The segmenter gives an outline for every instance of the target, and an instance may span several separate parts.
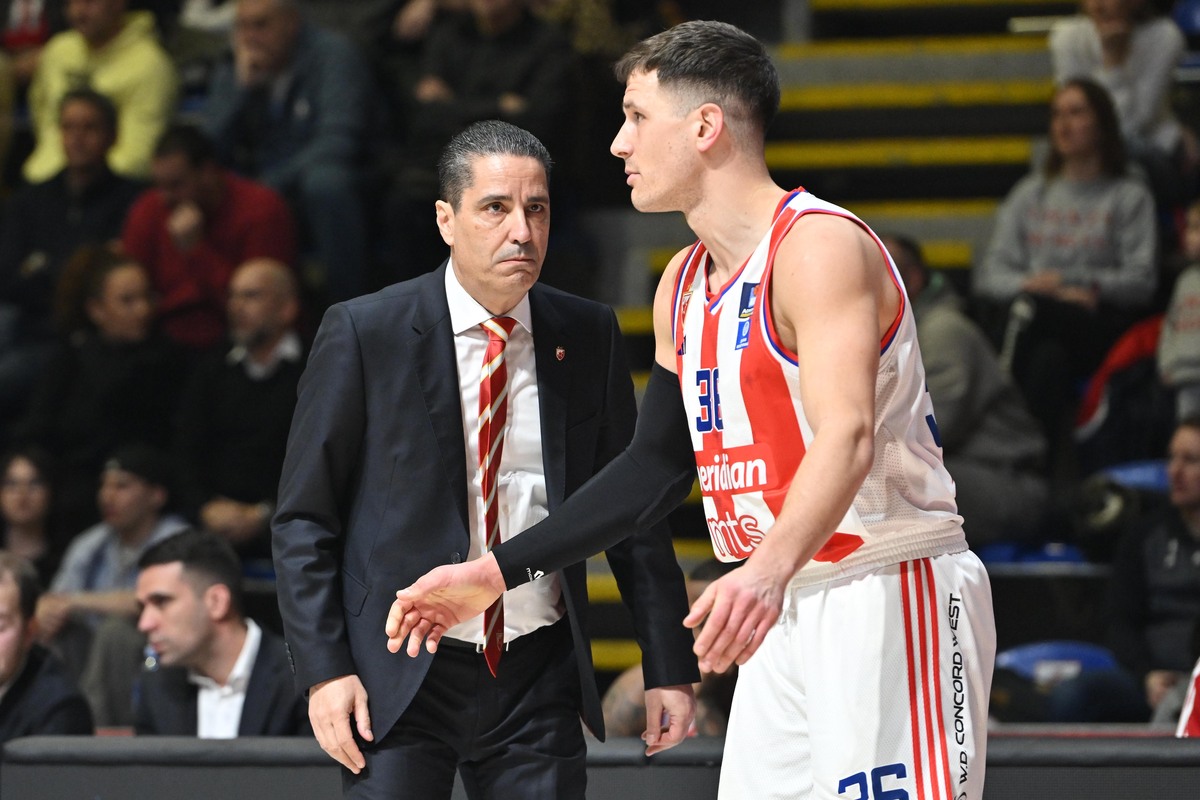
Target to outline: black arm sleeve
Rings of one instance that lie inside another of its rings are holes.
[[[694,455],[677,377],[668,370],[655,363],[645,393],[631,445],[572,495],[549,517],[492,550],[509,589],[532,580],[535,574],[547,574],[600,552],[630,535],[635,529],[648,527],[662,519],[688,496],[696,474]]]

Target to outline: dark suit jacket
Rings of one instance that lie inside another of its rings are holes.
[[[444,285],[446,264],[441,269],[368,296],[333,306],[324,317],[302,380],[281,483],[273,536],[280,605],[290,652],[301,690],[335,677],[358,673],[368,693],[372,725],[378,738],[391,729],[420,686],[432,658],[424,649],[416,659],[385,650],[384,623],[395,593],[432,568],[464,559],[469,549],[465,447],[455,351]],[[626,446],[633,432],[636,408],[616,318],[608,307],[539,285],[530,290],[548,503],[551,511]],[[688,608],[681,575],[666,529],[639,531],[606,554],[640,638],[648,687],[689,683],[699,678],[690,634],[680,623]],[[603,725],[586,628],[586,567],[580,562],[559,573],[580,672],[584,721],[602,739]]]
[[[238,736],[275,736],[312,735],[306,705],[296,690],[282,639],[264,629],[261,644],[250,676],[238,729]],[[136,711],[135,730],[138,735],[167,735],[196,736],[198,729],[197,700],[199,687],[188,681],[187,670],[181,667],[170,667],[142,674]]]
[[[23,736],[38,735],[92,735],[93,721],[90,709],[84,697],[70,679],[63,664],[43,647],[35,645],[28,655],[24,668],[0,702],[0,743]]]

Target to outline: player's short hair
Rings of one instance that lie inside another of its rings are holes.
[[[714,21],[688,21],[648,38],[631,48],[614,66],[616,77],[624,84],[634,72],[656,73],[659,85],[678,95],[690,110],[706,102],[716,103],[733,120],[749,123],[763,138],[779,107],[780,87],[777,69],[762,43],[749,34],[730,24]]]
[[[241,618],[245,613],[245,605],[241,562],[228,542],[211,532],[197,529],[186,529],[160,541],[146,550],[138,560],[138,571],[154,566],[181,562],[185,576],[200,590],[221,583],[229,588],[232,611]]]
[[[553,162],[548,151],[538,138],[520,127],[498,120],[488,120],[474,123],[456,135],[446,146],[439,160],[438,169],[441,199],[458,211],[464,191],[472,185],[474,162],[481,157],[496,155],[507,155],[534,158],[542,164],[548,183]]]

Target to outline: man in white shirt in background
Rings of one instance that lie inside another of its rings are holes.
[[[189,530],[168,538],[148,550],[140,560],[136,597],[141,608],[138,627],[145,635],[157,663],[143,674],[136,694],[135,727],[137,734],[193,735],[203,738],[230,738],[261,735],[311,735],[305,701],[296,694],[282,639],[245,616],[240,561],[227,542],[210,532]]]

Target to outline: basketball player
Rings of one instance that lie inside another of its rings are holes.
[[[626,85],[623,124],[611,148],[624,161],[633,204],[641,211],[682,211],[700,241],[672,259],[655,296],[656,361],[630,448],[548,519],[477,561],[437,569],[398,594],[387,625],[390,649],[435,648],[444,627],[487,606],[502,591],[605,545],[604,529],[625,530],[657,518],[683,499],[697,473],[716,556],[746,564],[708,586],[684,623],[704,626],[694,646],[704,670],[742,665],[726,738],[720,798],[980,799],[983,787],[987,711],[995,642],[989,582],[980,561],[968,551],[924,382],[913,317],[893,261],[874,233],[852,214],[800,190],[787,192],[772,181],[764,160],[764,133],[780,101],[777,72],[761,44],[735,27],[715,22],[688,22],[638,44],[616,67]]]

